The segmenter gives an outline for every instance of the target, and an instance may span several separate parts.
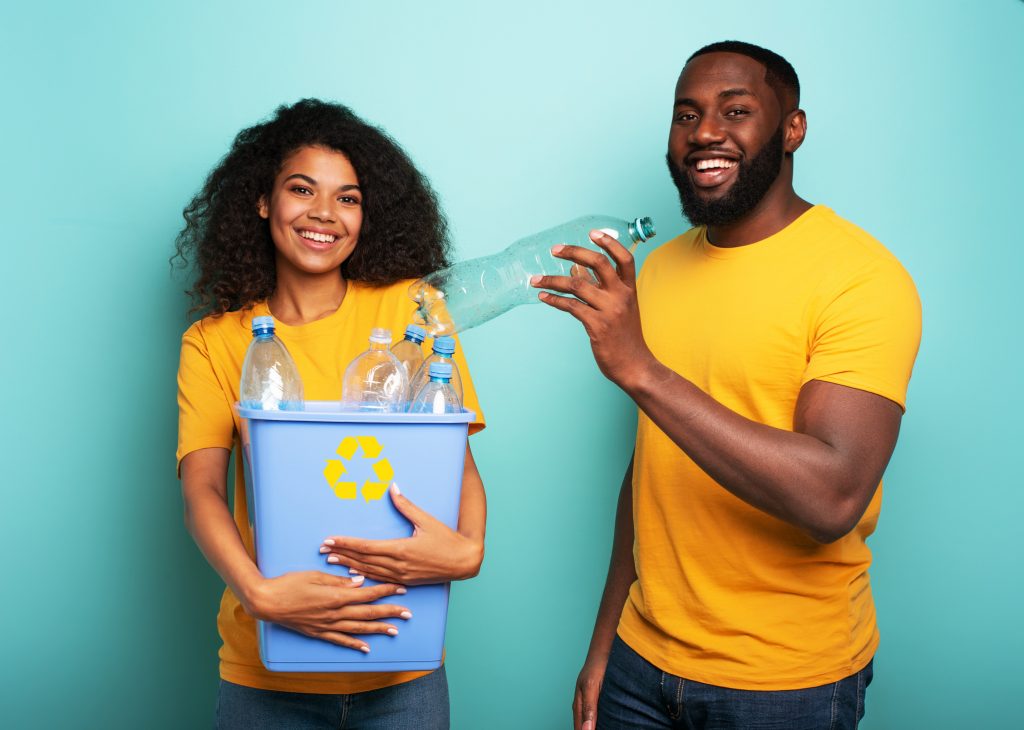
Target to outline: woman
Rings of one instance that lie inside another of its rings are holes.
[[[431,187],[396,143],[340,105],[306,99],[239,133],[232,147],[185,210],[186,225],[178,239],[178,253],[196,269],[196,280],[190,293],[205,316],[184,333],[178,377],[179,429],[178,457],[187,526],[206,558],[227,584],[217,621],[222,640],[217,718],[218,727],[448,728],[448,696],[444,668],[431,672],[322,674],[269,672],[260,664],[254,620],[270,621],[357,651],[370,651],[361,634],[399,632],[408,613],[399,601],[405,585],[464,579],[476,575],[482,562],[486,506],[482,483],[467,445],[458,530],[454,531],[419,510],[393,488],[390,499],[415,526],[412,538],[377,543],[323,535],[325,559],[351,567],[351,578],[313,571],[263,578],[253,559],[238,437],[240,424],[233,410],[253,316],[270,315],[296,362],[309,400],[338,400],[343,366],[364,349],[371,327],[384,326],[402,332],[414,309],[406,293],[410,280],[447,265],[446,227]],[[465,406],[478,414],[470,434],[484,426],[466,363],[457,352],[464,380]],[[228,508],[227,474],[231,449],[235,452],[234,515]],[[364,575],[383,584],[364,588]],[[368,605],[381,597],[392,597],[387,603]]]

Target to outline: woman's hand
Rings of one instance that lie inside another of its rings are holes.
[[[369,605],[372,601],[389,596],[406,593],[406,589],[400,585],[388,584],[364,587],[362,576],[350,578],[315,571],[292,572],[273,579],[264,579],[245,602],[246,611],[255,618],[280,624],[303,634],[364,652],[370,651],[367,643],[348,634],[379,634],[398,635],[398,627],[381,619],[390,618],[410,619],[413,614],[403,606],[387,604]]]
[[[414,525],[412,537],[386,540],[371,540],[352,537],[334,536],[325,539],[320,551],[328,555],[327,562],[348,566],[352,575],[363,575],[377,581],[396,582],[408,585],[436,583],[471,578],[478,573],[483,557],[483,544],[452,529],[416,506],[401,494],[397,486],[393,483],[390,490],[391,500],[400,513]]]

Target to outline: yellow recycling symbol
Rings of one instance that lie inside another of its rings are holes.
[[[329,485],[339,499],[357,499],[357,483],[353,481],[344,481],[343,478],[346,473],[345,463],[351,461],[360,447],[364,459],[378,459],[384,447],[372,436],[348,436],[342,440],[335,451],[342,459],[329,459],[323,473]],[[362,495],[366,501],[378,500],[382,498],[394,476],[394,472],[387,458],[380,458],[372,464],[372,469],[378,481],[366,480],[362,486]]]

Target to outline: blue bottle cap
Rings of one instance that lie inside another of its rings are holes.
[[[435,363],[430,364],[429,373],[430,378],[438,378],[450,380],[452,373],[452,365],[449,363]]]
[[[455,339],[449,336],[442,336],[434,339],[433,346],[434,353],[449,355],[453,354],[455,350]]]
[[[405,337],[413,341],[417,344],[419,344],[423,342],[426,336],[426,330],[421,326],[414,324],[407,325],[405,332]]]
[[[259,316],[252,319],[252,330],[254,334],[261,334],[274,331],[274,320],[272,316]]]

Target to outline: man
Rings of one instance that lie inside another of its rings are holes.
[[[540,293],[541,300],[581,320],[601,371],[631,396],[640,408],[635,452],[623,478],[608,577],[587,659],[579,676],[573,710],[576,728],[788,728],[855,728],[861,716],[878,636],[867,570],[871,559],[865,540],[874,530],[880,507],[880,479],[896,443],[907,387],[920,336],[920,305],[913,283],[895,258],[870,236],[825,207],[802,200],[793,190],[793,156],[807,132],[796,73],[785,59],[755,45],[729,41],[701,48],[688,60],[677,83],[667,159],[685,214],[695,227],[651,253],[637,283],[632,258],[615,240],[595,230],[590,236],[616,262],[580,247],[556,247],[554,254],[591,268],[597,277],[535,277],[533,285],[574,296]]]

